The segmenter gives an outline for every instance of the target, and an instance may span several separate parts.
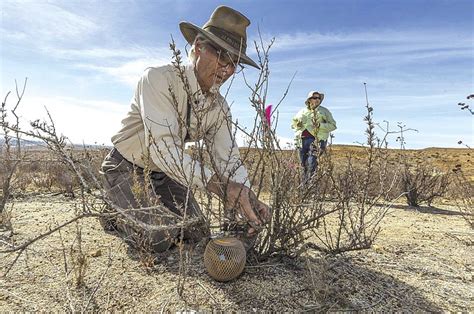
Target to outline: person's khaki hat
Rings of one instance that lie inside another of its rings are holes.
[[[309,99],[312,98],[314,94],[320,95],[318,96],[321,98],[320,102],[321,104],[324,98],[324,94],[317,91],[312,91],[310,92],[309,92],[306,100],[305,103],[307,106],[309,103]]]
[[[246,28],[250,25],[250,21],[243,15],[239,12],[227,6],[218,6],[207,21],[202,28],[191,23],[187,22],[181,22],[179,25],[182,33],[188,43],[193,44],[194,40],[198,33],[201,34],[223,49],[236,56],[240,57],[240,62],[247,64],[260,69],[260,67],[251,59],[246,54],[247,41]]]

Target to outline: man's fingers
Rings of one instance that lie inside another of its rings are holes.
[[[270,208],[266,205],[262,203],[259,208],[259,213],[261,218],[262,217],[266,223],[267,222],[270,220],[271,216],[271,212]]]
[[[257,233],[257,230],[255,228],[251,227],[249,229],[248,227],[247,234],[248,236],[252,236]]]
[[[238,192],[237,197],[235,200],[235,203],[238,204],[239,212],[251,223],[258,228],[262,223],[262,219],[266,220],[265,216],[268,216],[268,210],[263,209],[264,214],[262,217],[262,207],[261,209],[262,204],[256,197],[254,193],[249,189],[243,186],[239,186],[239,190],[232,191],[234,192]]]
[[[253,210],[251,205],[250,204],[244,208],[244,210],[246,214],[246,216],[249,220],[258,225],[262,224],[261,223],[260,219],[257,216]]]

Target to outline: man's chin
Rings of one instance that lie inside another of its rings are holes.
[[[209,90],[210,93],[217,94],[219,92],[220,88],[222,85],[222,83],[218,84],[220,83],[216,83],[214,84],[213,84]]]

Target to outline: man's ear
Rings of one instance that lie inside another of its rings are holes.
[[[195,45],[195,52],[196,56],[200,56],[200,54],[202,50],[202,45],[200,41],[197,41]]]

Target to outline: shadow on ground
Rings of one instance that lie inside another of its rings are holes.
[[[392,205],[391,208],[407,210],[408,211],[415,211],[421,213],[431,214],[440,215],[458,215],[462,216],[463,214],[462,212],[456,211],[441,209],[431,206],[424,206],[416,207],[405,205]]]
[[[226,283],[220,283],[211,279],[205,271],[202,259],[203,248],[198,248],[191,254],[188,265],[188,282],[198,281],[204,283],[207,289],[209,303],[205,305],[193,301],[192,293],[184,293],[184,298],[188,298],[186,302],[194,311],[211,307],[213,310],[268,311],[287,311],[296,310],[300,312],[331,311],[431,311],[437,312],[443,310],[423,297],[417,289],[386,274],[372,270],[365,265],[369,262],[360,257],[353,258],[322,256],[294,259],[285,258],[273,259],[263,264],[255,265],[248,265],[241,276],[236,280]],[[179,269],[179,250],[172,250],[160,259],[158,272],[162,272],[164,267],[171,272],[177,273]],[[227,301],[223,303],[219,300],[212,298],[214,294],[224,294]]]

